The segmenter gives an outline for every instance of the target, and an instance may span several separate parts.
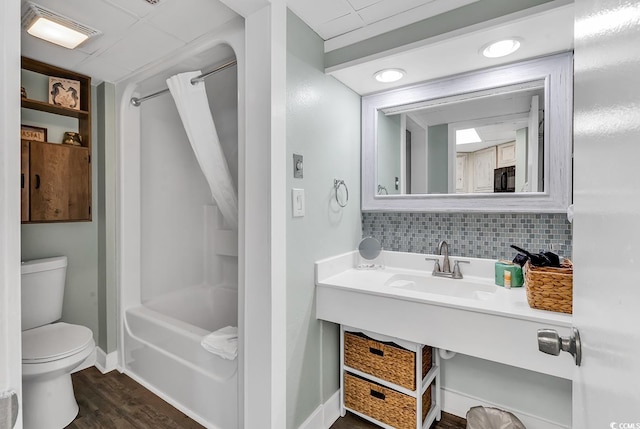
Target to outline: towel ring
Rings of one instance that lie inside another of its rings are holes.
[[[344,180],[338,179],[334,179],[335,197],[335,198],[337,202],[340,207],[346,207],[348,203],[349,197],[349,192],[346,184]],[[344,202],[340,201],[338,194],[339,192],[340,187],[344,187],[346,195],[346,200],[345,198]]]

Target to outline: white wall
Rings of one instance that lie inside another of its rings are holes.
[[[222,267],[224,258],[207,254],[205,206],[214,204],[210,190],[191,147],[171,95],[167,93],[142,103],[141,110],[141,205],[142,222],[141,226],[142,300],[145,301],[154,297],[186,287],[206,283],[214,285],[223,282]],[[207,78],[205,82],[213,116],[233,180],[237,188],[238,154],[237,78],[237,69],[232,67]],[[225,261],[237,270],[237,262]]]
[[[20,185],[19,181],[20,165],[19,127],[20,121],[20,99],[18,94],[20,74],[20,3],[15,1],[2,2],[0,17],[0,175],[0,363],[0,394],[10,390],[17,392],[20,401],[21,384],[20,273]],[[16,429],[22,429],[21,410],[20,414]]]
[[[339,388],[338,370],[339,342],[337,325],[321,322],[315,318],[315,299],[314,262],[326,257],[355,249],[361,237],[360,208],[360,97],[333,78],[323,73],[323,41],[295,15],[289,11],[287,26],[287,149],[286,153],[287,195],[286,211],[287,231],[286,243],[287,259],[287,382],[287,428],[297,428]],[[292,218],[291,188],[304,188],[306,201],[306,216],[298,218]],[[340,208],[334,200],[333,178],[343,179],[349,188],[349,202],[345,208]],[[293,153],[304,155],[304,179],[293,179]]]

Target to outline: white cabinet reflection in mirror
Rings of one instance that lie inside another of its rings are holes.
[[[572,54],[566,53],[478,71],[362,97],[363,140],[362,171],[363,210],[406,211],[563,212],[571,201],[572,103]],[[383,187],[389,193],[379,192]]]
[[[387,187],[395,184],[396,177],[401,184],[392,194],[417,194],[503,192],[543,192],[544,152],[539,149],[544,143],[544,112],[539,106],[544,104],[544,80],[493,89],[490,93],[481,91],[461,101],[459,95],[437,100],[437,103],[425,102],[420,106],[413,104],[407,107],[407,111],[399,111],[400,107],[378,110],[377,145],[377,169],[379,185]],[[494,174],[500,180],[496,167],[516,166],[515,171],[522,172],[522,177],[536,186],[518,186],[514,183],[507,189],[494,182]],[[461,186],[459,179],[464,173],[464,169],[469,169],[467,177],[476,179],[471,186]],[[467,153],[469,163],[460,164],[460,157]],[[516,146],[522,155],[516,164]]]

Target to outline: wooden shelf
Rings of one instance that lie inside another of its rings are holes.
[[[78,119],[77,131],[82,139],[82,146],[77,146],[47,142],[23,141],[21,149],[22,179],[22,223],[29,223],[92,221],[91,205],[92,201],[91,130],[91,78],[75,72],[23,57],[22,68],[40,75],[74,80],[79,82],[79,100],[82,111],[54,105],[47,102],[22,97],[21,104],[22,108],[49,113],[55,115]]]
[[[45,102],[37,100],[28,99],[22,98],[22,107],[25,108],[37,110],[64,116],[80,119],[89,119],[89,112],[82,110],[76,110],[64,107],[58,106]]]

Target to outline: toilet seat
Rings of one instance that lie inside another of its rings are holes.
[[[60,360],[66,358],[82,351],[93,343],[93,335],[91,330],[84,326],[69,324],[63,322],[59,322],[27,330],[22,332],[22,350],[23,354],[22,359],[22,364],[33,364],[49,362]]]

